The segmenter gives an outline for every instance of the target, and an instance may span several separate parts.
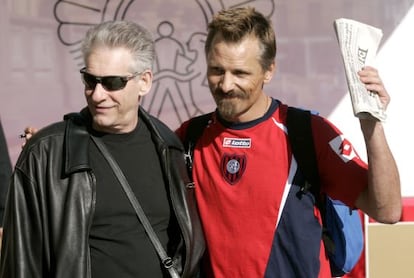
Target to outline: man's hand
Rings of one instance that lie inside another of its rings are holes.
[[[367,66],[358,72],[361,82],[365,84],[366,89],[371,92],[378,94],[380,100],[383,106],[383,107],[385,111],[387,107],[390,102],[390,97],[384,86],[384,85],[378,73],[377,69],[374,68],[370,66]]]
[[[38,130],[37,128],[33,127],[29,127],[31,126],[24,128],[24,133],[20,136],[25,139],[24,140],[24,141],[21,146],[22,146],[22,149],[24,146],[28,141]]]

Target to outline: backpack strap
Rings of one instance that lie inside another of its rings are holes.
[[[318,168],[312,133],[311,120],[311,112],[308,110],[304,110],[293,107],[288,107],[287,114],[287,121],[288,137],[292,150],[300,171],[304,176],[306,180],[305,184],[301,189],[302,191],[306,191],[310,190],[314,195],[317,200],[320,193],[320,184]]]
[[[311,121],[311,112],[307,110],[303,110],[296,108],[288,107],[287,122],[288,136],[294,157],[297,161],[299,171],[305,177],[305,184],[301,188],[301,192],[303,193],[309,190],[315,198],[315,203],[321,213],[322,221],[322,239],[330,261],[332,275],[336,277],[341,276],[350,271],[355,265],[363,249],[363,237],[359,214],[354,214],[346,205],[335,205],[333,201],[327,195],[320,192],[320,180],[312,132]],[[347,215],[344,219],[342,215]],[[349,228],[345,229],[347,225]]]
[[[315,199],[315,203],[321,214],[323,230],[322,236],[325,247],[328,252],[333,252],[335,247],[330,235],[328,233],[326,227],[326,212],[325,195],[321,194],[320,189],[320,181],[312,131],[311,118],[312,113],[308,110],[303,110],[299,108],[292,107],[288,107],[287,114],[287,119],[288,139],[289,139],[293,154],[297,162],[299,171],[303,174],[305,181],[300,190],[303,193],[310,191],[313,195]]]
[[[185,137],[183,141],[183,144],[185,152],[185,158],[189,177],[190,177],[192,181],[192,173],[193,159],[194,149],[197,142],[211,118],[213,113],[214,112],[209,112],[211,113],[204,114],[193,118],[189,120],[189,123],[187,127]]]

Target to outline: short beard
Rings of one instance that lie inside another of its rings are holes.
[[[237,113],[237,106],[233,103],[225,99],[223,101],[223,99],[217,104],[217,108],[221,117],[222,117],[227,120],[230,120],[236,117]]]
[[[217,107],[217,109],[219,113],[222,118],[228,121],[231,121],[236,118],[240,113],[239,109],[240,101],[242,101],[248,98],[248,97],[249,96],[242,92],[238,91],[239,92],[234,92],[224,93],[219,90],[218,90],[213,94],[213,98],[214,96]]]

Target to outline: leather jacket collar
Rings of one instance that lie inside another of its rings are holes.
[[[65,160],[64,164],[65,174],[67,175],[80,170],[86,170],[90,169],[88,157],[88,143],[90,134],[87,132],[87,128],[91,126],[91,115],[87,108],[85,108],[79,113],[69,113],[64,116],[64,120],[69,120],[66,127],[65,134],[65,147],[64,154]],[[184,150],[181,143],[177,137],[167,136],[162,136],[162,134],[170,132],[165,125],[155,125],[153,116],[140,107],[138,113],[139,119],[145,121],[145,122],[153,135],[157,148],[166,147],[171,147],[182,151]]]

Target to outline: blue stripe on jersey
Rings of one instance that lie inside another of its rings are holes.
[[[320,262],[319,258],[320,250],[322,229],[317,218],[314,214],[314,197],[310,192],[300,193],[300,187],[296,184],[302,184],[303,179],[298,171],[297,172],[290,190],[273,240],[271,252],[265,274],[265,278],[273,278],[277,277],[286,278],[314,278],[318,277],[320,269]]]

